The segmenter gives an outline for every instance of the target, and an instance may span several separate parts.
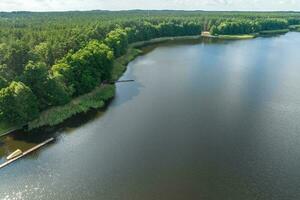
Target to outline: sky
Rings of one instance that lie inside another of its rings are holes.
[[[192,10],[236,10],[259,11],[273,11],[277,10],[288,11],[300,11],[300,0],[0,0],[0,11],[54,11],[77,10],[118,10],[141,9],[169,9]]]

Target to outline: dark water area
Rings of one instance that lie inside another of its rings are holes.
[[[203,200],[300,200],[300,59],[299,55],[300,33],[289,33],[281,36],[238,41],[204,41],[184,43],[168,43],[155,47],[148,47],[147,53],[130,63],[122,79],[134,79],[135,82],[117,84],[117,95],[106,110],[97,112],[93,111],[87,115],[79,116],[52,133],[57,138],[56,142],[27,157],[16,162],[0,171],[0,200],[18,199],[27,200],[44,199],[55,200],[59,199],[152,200]],[[50,134],[41,132],[41,137],[27,136],[8,136],[0,139],[0,158],[19,146],[26,148],[37,143]]]

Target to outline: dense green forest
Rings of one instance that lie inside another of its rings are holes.
[[[0,13],[0,120],[9,124],[22,124],[34,119],[43,111],[55,106],[67,104],[74,98],[92,91],[99,85],[109,83],[112,78],[113,64],[115,59],[125,54],[130,43],[162,37],[198,35],[203,31],[209,31],[214,35],[249,34],[268,30],[286,29],[293,25],[300,25],[300,13],[294,12],[228,12],[180,11],[137,11],[118,11],[60,12],[38,13],[24,12]]]

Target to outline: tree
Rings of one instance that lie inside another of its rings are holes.
[[[217,35],[218,34],[218,30],[217,26],[213,25],[210,30],[210,34],[213,35]]]
[[[66,58],[65,58],[58,63],[52,66],[51,70],[50,71],[52,77],[57,80],[65,87],[67,92],[70,95],[68,96],[73,96],[75,93],[75,86],[76,78],[70,65],[68,64],[67,63]],[[72,55],[68,55],[69,58]]]
[[[33,59],[37,62],[43,62],[50,66],[52,66],[54,64],[54,60],[51,46],[46,42],[42,42],[34,47],[32,51],[31,51]]]
[[[93,89],[103,81],[108,80],[111,76],[112,67],[113,61],[114,56],[112,50],[106,45],[100,42],[93,40],[87,44],[87,46],[72,54],[68,54],[65,58],[61,60],[59,64],[53,66],[51,70],[53,75],[57,77],[62,80],[65,84],[69,91],[72,91],[72,95],[75,96],[91,91]]]
[[[27,62],[29,58],[29,53],[28,55],[29,49],[28,47],[24,41],[16,40],[18,41],[13,42],[11,46],[9,46],[7,50],[7,54],[5,58],[7,65],[8,68],[18,75],[22,73]]]
[[[126,53],[127,48],[128,44],[128,38],[127,31],[123,29],[118,28],[108,33],[104,41],[106,45],[113,49],[114,55],[116,57],[118,57]]]
[[[68,94],[67,93],[59,83],[56,83],[56,79],[50,78],[46,65],[46,64],[41,62],[35,63],[31,60],[26,66],[21,78],[22,81],[31,88],[32,92],[34,93],[38,100],[38,104],[40,109],[42,110],[51,106],[58,105],[62,104],[67,102],[68,98]]]
[[[54,76],[55,77],[48,77],[48,80],[46,85],[45,86],[45,90],[48,91],[48,106],[63,105],[69,102],[70,100],[70,94],[69,94],[67,89],[63,83],[58,78]]]
[[[24,123],[37,117],[38,113],[37,99],[36,98],[32,92],[29,87],[27,87],[24,83],[20,82],[15,82],[13,81],[9,86],[0,90],[0,118],[5,121],[13,124],[15,123],[17,124]]]
[[[1,76],[0,77],[0,89],[5,88],[3,87],[7,87],[8,83],[6,79]]]

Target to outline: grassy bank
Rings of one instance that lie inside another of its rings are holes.
[[[256,35],[254,34],[245,34],[243,35],[220,35],[216,36],[216,38],[228,40],[235,40],[248,39],[252,39],[256,37]]]
[[[61,123],[65,120],[77,114],[85,112],[93,108],[100,108],[104,106],[106,101],[114,97],[115,91],[115,85],[103,85],[98,87],[91,92],[87,94],[78,97],[74,99],[69,103],[65,105],[61,106],[57,106],[42,112],[38,118],[28,124],[28,129],[30,130],[41,127],[46,126],[51,126],[56,125]]]
[[[210,32],[206,31],[202,32],[201,35],[202,37],[215,38],[226,40],[235,40],[250,39],[254,38],[258,36],[258,34],[244,34],[232,35],[234,34],[230,35],[211,35]]]
[[[96,88],[91,92],[80,96],[74,99],[69,103],[65,105],[61,106],[54,107],[43,112],[40,115],[37,119],[33,121],[28,123],[29,130],[45,126],[53,126],[61,123],[67,119],[77,114],[86,112],[92,109],[96,109],[104,107],[106,102],[114,97],[115,93],[115,85],[102,85]],[[137,49],[129,48],[126,54],[116,59],[114,62],[112,73],[112,81],[117,81],[126,69],[126,65],[131,61],[137,57],[142,51]]]
[[[259,32],[259,34],[264,36],[267,35],[271,35],[282,34],[286,33],[290,31],[289,29],[281,29],[277,30],[271,30],[263,31]]]
[[[300,31],[300,25],[292,25],[294,26],[290,26],[289,29],[285,29],[273,30],[260,31],[259,33],[250,34],[236,35],[211,35],[206,32],[207,33],[201,35],[204,37],[208,37],[221,39],[226,40],[233,40],[248,39],[252,39],[259,36],[264,36],[273,35],[282,34],[286,33],[290,31]]]
[[[116,81],[121,77],[123,73],[126,69],[127,64],[131,61],[135,59],[136,57],[142,53],[142,51],[138,49],[133,48],[129,48],[126,54],[116,59],[114,62],[112,73],[112,81]]]

